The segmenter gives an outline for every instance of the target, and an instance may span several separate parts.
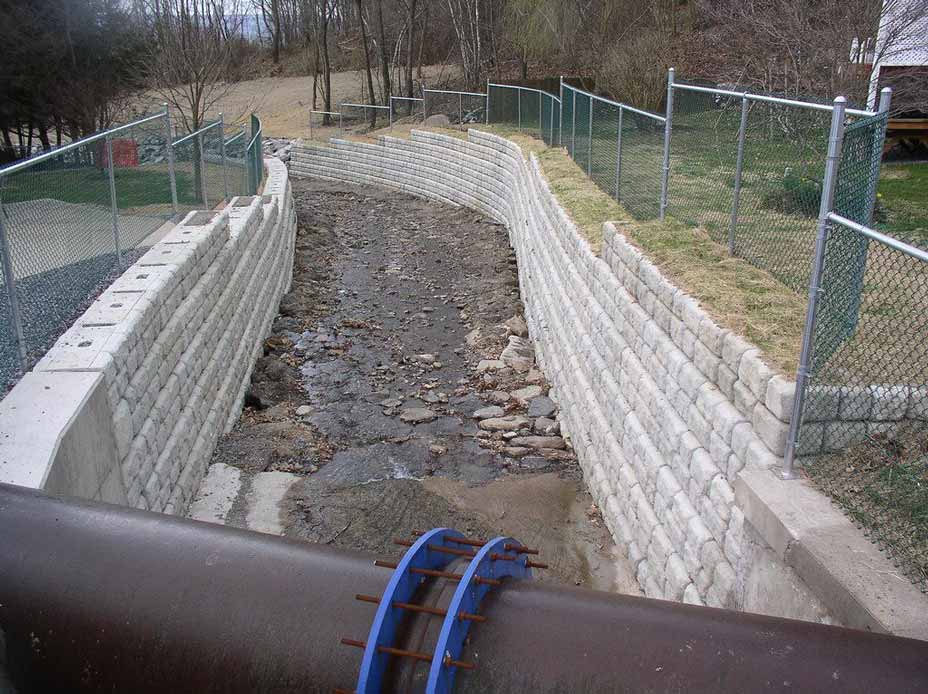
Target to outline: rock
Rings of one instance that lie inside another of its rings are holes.
[[[437,393],[431,391],[427,391],[426,393],[420,396],[420,399],[425,402],[431,404],[435,404],[441,401]]]
[[[428,353],[418,354],[412,357],[412,361],[424,364],[431,365],[436,362],[437,358],[434,354]]]
[[[512,334],[509,338],[509,343],[500,355],[499,359],[507,366],[509,366],[517,372],[522,373],[528,372],[534,364],[534,350],[530,340]]]
[[[539,434],[547,434],[558,433],[554,430],[557,425],[555,421],[547,417],[542,416],[535,420],[534,425],[534,431]]]
[[[514,458],[520,458],[530,453],[532,449],[526,447],[512,446],[508,446],[503,449],[503,453],[508,456]]]
[[[548,467],[551,463],[546,458],[537,456],[528,456],[523,458],[519,462],[519,467],[531,470],[539,470]]]
[[[510,393],[511,397],[521,404],[524,405],[530,401],[542,395],[542,388],[537,385],[530,385],[512,392]]]
[[[511,396],[507,392],[503,391],[492,391],[487,395],[487,399],[492,403],[496,405],[503,405],[507,403],[511,400]]]
[[[515,438],[511,440],[511,444],[517,446],[525,446],[536,449],[564,449],[566,445],[563,439],[558,436],[526,436]]]
[[[479,420],[503,417],[505,413],[504,409],[498,406],[488,406],[477,410],[473,413],[472,417]]]
[[[531,369],[524,378],[524,381],[528,384],[543,384],[545,379],[541,371],[537,369]]]
[[[409,408],[403,410],[399,416],[402,421],[411,424],[416,424],[433,421],[437,417],[436,413],[429,409],[425,408]]]
[[[450,127],[451,123],[449,117],[443,114],[435,114],[425,119],[423,123],[424,127]]]
[[[396,408],[401,406],[403,401],[401,399],[393,398],[388,399],[384,400],[379,403],[382,407],[389,408]]]
[[[469,347],[473,347],[477,345],[481,338],[481,333],[480,328],[475,328],[466,334],[465,338],[465,342]]]
[[[514,438],[518,436],[519,434],[518,432],[514,431],[507,431],[502,434],[502,438],[505,440],[509,440]]]
[[[250,389],[246,391],[244,402],[245,407],[260,410],[265,409],[267,406],[258,394]]]
[[[516,315],[509,319],[504,324],[508,331],[513,335],[521,337],[528,337],[528,328],[524,318],[520,315]]]
[[[439,456],[445,454],[447,451],[447,447],[442,445],[437,444],[433,444],[429,446],[429,450],[432,455]]]
[[[491,360],[483,359],[478,363],[477,370],[478,373],[482,373],[486,371],[496,371],[505,368],[506,364],[500,360]]]
[[[524,416],[510,416],[491,418],[480,421],[479,426],[481,429],[489,431],[516,431],[529,425],[530,421]]]
[[[308,415],[312,412],[312,408],[307,405],[303,405],[296,408],[295,412],[296,416],[302,417]]]
[[[546,396],[534,397],[529,403],[528,412],[529,417],[549,417],[555,414],[557,410],[557,406],[551,399]]]

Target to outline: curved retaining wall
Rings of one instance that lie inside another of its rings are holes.
[[[232,426],[239,414],[250,374],[291,277],[296,219],[286,167],[276,159],[268,159],[264,196],[236,198],[220,212],[192,212],[107,289],[0,404],[0,481],[169,513],[184,513],[203,476],[219,435]]]
[[[639,583],[649,596],[822,619],[828,617],[797,579],[796,605],[769,606],[762,591],[754,590],[756,566],[776,561],[769,549],[752,534],[735,499],[732,484],[742,469],[767,469],[780,461],[793,385],[767,367],[753,346],[711,321],[695,301],[676,288],[610,224],[606,224],[603,257],[596,256],[551,193],[535,158],[526,161],[517,145],[496,136],[471,130],[467,140],[414,130],[410,140],[385,137],[377,144],[333,140],[331,146],[295,148],[290,173],[390,187],[448,203],[475,208],[506,224],[517,255],[526,317],[539,359],[549,379],[589,487],[617,543],[636,566]],[[784,566],[787,583],[795,579]]]

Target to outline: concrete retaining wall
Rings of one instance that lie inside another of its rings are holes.
[[[290,287],[296,221],[287,171],[281,162],[270,158],[263,197],[236,198],[222,212],[193,212],[113,283],[0,404],[0,481],[169,513],[184,513],[202,479],[217,440],[237,420],[250,374],[283,293]]]
[[[828,614],[784,566],[785,581],[794,583],[800,596],[794,608],[766,605],[764,595],[751,587],[752,563],[771,560],[735,502],[732,483],[742,469],[775,466],[784,445],[792,396],[791,383],[763,364],[758,349],[712,322],[694,300],[675,287],[610,224],[606,225],[602,257],[597,257],[552,195],[535,159],[526,162],[519,148],[505,139],[471,130],[467,141],[428,132],[414,132],[409,140],[386,137],[376,144],[333,140],[331,146],[294,149],[290,173],[387,186],[448,203],[475,208],[506,224],[518,258],[522,294],[531,335],[564,417],[564,428],[577,452],[588,485],[616,541],[635,565],[639,582],[648,596],[823,619]]]

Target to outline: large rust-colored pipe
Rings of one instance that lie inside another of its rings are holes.
[[[354,688],[361,651],[341,645],[341,638],[366,639],[373,612],[371,604],[355,600],[355,593],[381,595],[391,572],[374,566],[372,556],[102,504],[56,498],[20,488],[0,484],[0,627],[5,633],[8,667],[20,694],[32,692],[327,692]],[[481,610],[488,621],[474,624],[463,661],[477,663],[476,670],[458,672],[455,692],[714,692],[795,691],[836,692],[923,692],[928,690],[928,643],[820,625],[523,581],[496,589]],[[397,647],[426,653],[438,620],[426,614],[413,614]],[[422,677],[397,666],[392,681],[407,683],[399,691],[422,691]],[[448,594],[448,585],[432,584],[418,599],[439,607]]]

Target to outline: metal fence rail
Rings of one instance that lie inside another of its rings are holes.
[[[88,306],[93,298],[153,243],[153,234],[180,213],[199,207],[211,207],[245,190],[258,190],[246,181],[246,172],[251,170],[250,183],[259,185],[262,178],[260,128],[246,148],[244,130],[226,140],[222,117],[199,130],[175,140],[167,105],[163,111],[68,144],[64,147],[0,169],[0,391],[2,395]]]

